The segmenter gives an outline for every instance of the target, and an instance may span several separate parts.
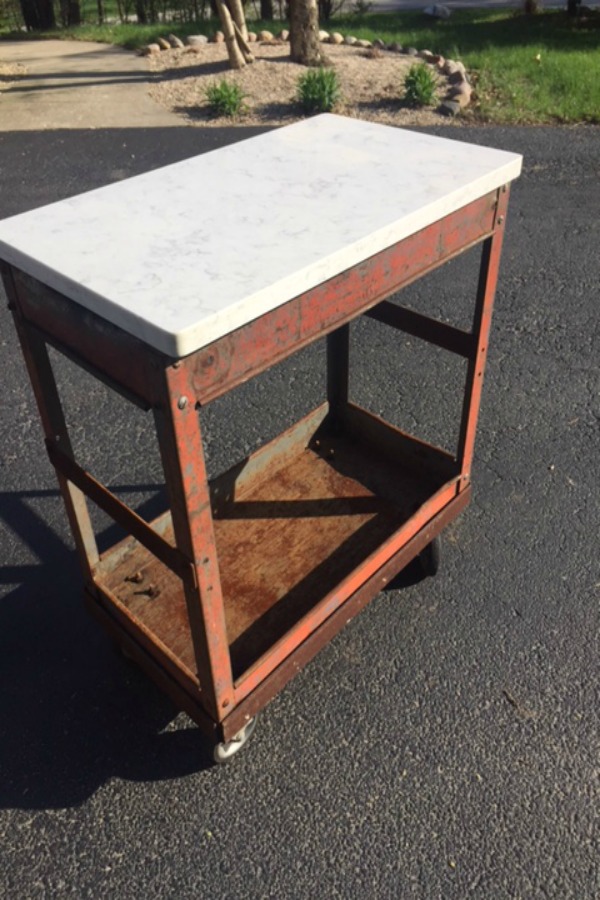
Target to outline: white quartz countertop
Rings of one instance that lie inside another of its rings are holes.
[[[104,318],[171,356],[187,355],[519,176],[522,158],[516,154],[332,115],[322,115],[120,182],[0,221],[0,257]]]

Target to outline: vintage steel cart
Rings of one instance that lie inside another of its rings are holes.
[[[260,708],[407,563],[426,549],[469,501],[472,456],[510,181],[519,175],[521,159],[515,154],[333,116],[322,116],[1,222],[0,243],[3,277],[41,415],[49,456],[56,470],[83,569],[88,606],[139,665],[214,739],[216,760],[228,759],[246,740]],[[452,455],[400,430],[349,401],[349,323],[362,313],[468,360],[458,446]],[[46,345],[51,345],[154,416],[170,509],[149,524],[75,461]],[[207,478],[200,421],[203,406],[325,334],[327,338],[327,396],[324,403],[284,433],[212,481]],[[464,331],[384,299],[479,241],[483,252],[471,331]],[[128,538],[99,555],[86,497],[127,530]]]

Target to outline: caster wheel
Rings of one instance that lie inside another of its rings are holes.
[[[255,729],[257,721],[257,716],[255,716],[229,741],[216,744],[213,750],[213,759],[216,764],[225,764],[243,748]]]
[[[439,569],[440,563],[440,542],[437,536],[427,545],[417,558],[422,571],[425,577],[431,577],[436,575]]]

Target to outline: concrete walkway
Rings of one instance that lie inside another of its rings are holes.
[[[18,63],[25,67],[27,73],[6,84],[0,81],[0,132],[15,131],[33,131],[61,129],[158,127],[181,126],[180,118],[164,109],[149,97],[148,88],[153,76],[149,71],[145,60],[132,52],[104,44],[49,40],[49,41],[0,42],[0,63],[11,64]]]

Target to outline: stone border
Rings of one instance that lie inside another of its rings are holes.
[[[398,53],[419,60],[435,69],[447,78],[448,86],[446,95],[437,110],[441,115],[455,117],[471,103],[473,90],[463,62],[445,58],[428,50],[419,51],[413,47],[405,47],[396,42],[386,45],[384,41],[377,39],[373,42],[343,35],[337,32],[330,33],[321,29],[318,36],[321,43],[352,46],[360,49]],[[159,53],[164,50],[180,49],[185,46],[184,42],[173,33],[166,38],[158,38],[157,42],[149,44],[140,51],[142,55],[150,55]],[[278,35],[265,31],[248,33],[248,43],[289,42],[289,31],[283,29]],[[190,35],[186,40],[188,46],[197,52],[207,43],[223,43],[225,39],[223,32],[217,30],[210,40],[206,35]]]

